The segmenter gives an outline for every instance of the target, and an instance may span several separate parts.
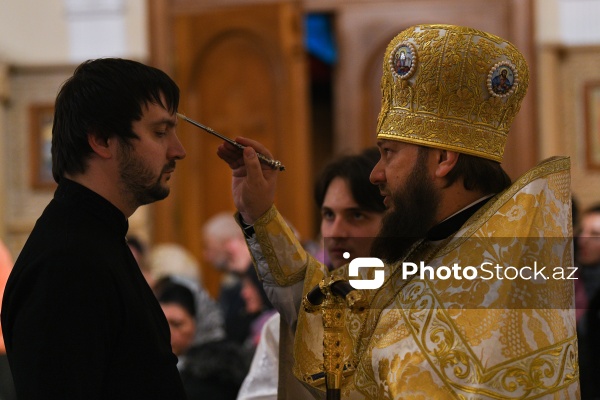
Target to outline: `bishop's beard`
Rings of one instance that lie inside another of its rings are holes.
[[[371,247],[371,253],[373,257],[377,257],[389,264],[402,260],[413,244],[425,237],[427,232],[432,228],[435,222],[435,217],[440,201],[440,195],[427,173],[425,161],[428,152],[420,148],[418,158],[415,166],[408,177],[405,186],[390,195],[394,206],[383,216],[381,228]]]

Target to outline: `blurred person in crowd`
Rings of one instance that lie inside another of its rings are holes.
[[[201,267],[197,258],[186,248],[180,244],[171,242],[155,243],[150,247],[145,258],[147,267],[152,277],[155,281],[167,276],[172,276],[174,275],[186,278],[197,283],[202,290],[204,290],[201,273]]]
[[[579,228],[576,235],[576,241],[575,245],[577,249],[576,261],[578,265],[581,279],[584,284],[586,296],[589,300],[594,297],[600,288],[600,203],[587,209],[582,213]]]
[[[83,62],[62,86],[57,96],[52,131],[52,173],[58,186],[53,198],[37,222],[15,264],[5,289],[1,315],[5,343],[18,397],[24,399],[184,399],[185,395],[169,340],[169,327],[161,308],[143,276],[126,242],[128,219],[138,207],[167,198],[177,162],[185,157],[186,153],[176,134],[179,89],[173,80],[160,70],[134,61],[115,58],[104,58]]]
[[[225,338],[224,317],[221,309],[202,284],[200,269],[200,265],[196,257],[182,245],[175,243],[159,243],[154,245],[149,249],[146,259],[148,268],[155,283],[168,279],[185,286],[192,291],[195,302],[196,314],[202,317],[196,319],[194,344]],[[153,290],[157,291],[157,284],[153,284]]]
[[[178,357],[178,366],[183,382],[184,387],[189,399],[225,400],[236,398],[239,388],[248,370],[247,358],[241,347],[235,343],[226,340],[221,320],[205,321],[206,300],[202,298],[203,294],[196,283],[190,279],[176,276],[165,276],[158,280],[155,286],[156,295],[168,321],[171,333],[171,343],[174,354]],[[219,307],[213,302],[213,308]]]
[[[203,226],[203,255],[205,261],[224,273],[219,292],[218,301],[223,311],[227,338],[241,344],[245,343],[250,334],[251,324],[254,317],[247,313],[245,302],[241,295],[242,285],[242,278],[252,266],[251,256],[241,232],[234,218],[232,213],[222,212],[211,217]]]
[[[576,254],[575,258],[577,267],[578,279],[575,283],[577,304],[578,320],[578,336],[580,376],[582,399],[600,399],[600,386],[596,374],[600,369],[600,346],[595,344],[600,333],[600,203],[588,208],[581,213],[575,241]]]
[[[253,267],[248,269],[242,280],[241,296],[244,300],[246,313],[253,318],[250,327],[250,333],[245,344],[250,354],[254,354],[254,351],[260,340],[261,331],[263,326],[268,319],[276,313],[267,296],[258,277]]]
[[[14,385],[7,356],[6,355],[6,349],[1,329],[0,330],[0,400],[16,400],[16,395]],[[6,283],[13,266],[13,259],[8,249],[0,239],[0,299],[2,298]]]

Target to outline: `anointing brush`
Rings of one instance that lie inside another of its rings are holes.
[[[241,150],[247,147],[217,132],[211,128],[191,119],[180,113],[176,113],[178,117],[197,127],[198,127],[211,134],[235,146]],[[267,157],[262,154],[257,152],[257,156],[259,160],[266,164],[273,169],[281,171],[285,171],[285,166],[281,162]]]

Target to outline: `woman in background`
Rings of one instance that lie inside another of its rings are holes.
[[[167,319],[171,332],[171,342],[173,353],[179,358],[178,366],[187,396],[190,400],[199,399],[217,399],[221,400],[236,399],[241,384],[248,370],[248,361],[241,348],[225,339],[221,318],[212,329],[208,329],[206,323],[200,324],[203,317],[198,306],[200,292],[196,283],[189,279],[175,276],[161,278],[155,285],[155,292]],[[202,331],[198,330],[199,325],[205,326]]]
[[[251,358],[260,340],[261,332],[263,326],[269,318],[275,314],[276,312],[269,300],[257,275],[255,268],[253,266],[246,271],[242,281],[241,295],[245,302],[246,308],[246,313],[252,317],[252,321],[250,327],[250,335],[247,339],[245,344]]]

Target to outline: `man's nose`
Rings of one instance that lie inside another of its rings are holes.
[[[333,222],[331,228],[331,236],[334,237],[339,238],[343,238],[348,236],[348,225],[344,219],[340,217],[336,217],[336,218]]]
[[[186,157],[186,153],[185,149],[182,144],[177,135],[173,135],[173,141],[170,146],[169,151],[169,158],[172,159],[180,160]]]
[[[374,167],[372,171],[371,172],[369,179],[371,183],[377,185],[385,182],[385,173],[380,161],[374,166]]]

